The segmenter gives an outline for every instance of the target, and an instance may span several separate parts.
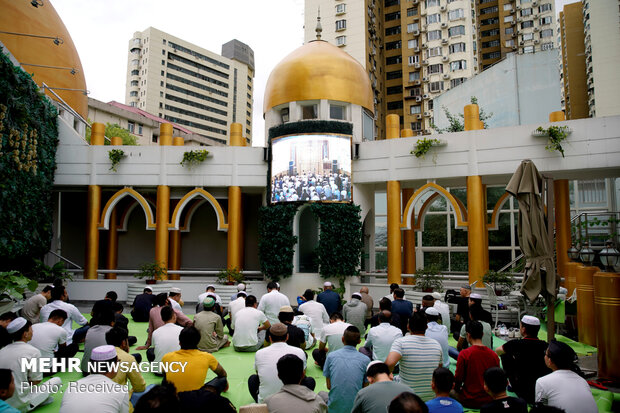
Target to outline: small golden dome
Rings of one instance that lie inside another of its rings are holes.
[[[298,101],[326,99],[351,103],[362,106],[374,113],[373,94],[368,74],[358,62],[348,54],[339,48],[325,41],[319,40],[314,40],[298,48],[283,59],[272,71],[266,85],[263,113],[280,104]]]

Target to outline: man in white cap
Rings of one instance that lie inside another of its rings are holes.
[[[5,401],[16,409],[22,412],[27,412],[32,410],[39,406],[53,402],[52,398],[49,391],[43,388],[36,387],[41,381],[43,377],[42,372],[28,370],[22,366],[22,360],[41,359],[41,351],[27,343],[32,339],[32,324],[23,317],[19,317],[10,322],[7,327],[7,331],[10,335],[13,342],[0,350],[0,368],[11,369],[15,382],[15,390],[13,395]],[[53,386],[59,386],[63,383],[60,378],[53,378],[47,382]]]
[[[478,321],[483,321],[490,324],[494,323],[492,315],[489,311],[485,310],[482,306],[482,295],[475,293],[469,295],[469,300],[468,304],[470,309],[475,306],[479,307],[479,311],[480,315],[479,316]]]
[[[21,312],[24,318],[25,318],[33,324],[35,324],[39,322],[41,308],[46,305],[51,298],[51,292],[53,289],[53,285],[46,285],[40,293],[36,294],[31,297],[25,302]]]
[[[284,306],[291,306],[288,297],[278,291],[278,284],[272,281],[267,284],[267,289],[268,293],[263,295],[260,299],[258,307],[258,310],[263,312],[271,324],[279,323],[278,315],[281,307]]]
[[[523,339],[511,340],[495,349],[496,353],[502,358],[502,365],[509,379],[513,392],[531,404],[534,403],[535,395],[535,385],[537,379],[551,372],[545,363],[545,353],[548,346],[546,342],[538,339],[538,333],[540,329],[540,320],[535,316],[524,315],[521,320],[520,327],[520,332]]]
[[[443,355],[442,359],[444,368],[449,368],[450,363],[448,339],[449,333],[446,326],[438,324],[438,322],[440,315],[437,309],[433,307],[427,307],[424,313],[425,313],[427,320],[427,329],[425,333],[425,336],[436,340],[441,346]]]
[[[330,319],[325,307],[321,304],[314,300],[314,292],[310,289],[306,289],[303,295],[304,301],[297,309],[306,316],[310,318],[314,335],[316,338],[320,337],[324,326],[329,324]]]
[[[112,380],[115,376],[116,372],[112,364],[118,362],[116,348],[112,345],[103,345],[93,349],[91,355],[91,362],[95,365],[92,374],[75,382],[70,383],[63,395],[60,412],[65,413],[82,413],[86,411],[101,413],[127,413],[129,409],[129,396],[127,386],[116,383]]]
[[[343,314],[345,321],[357,327],[360,332],[364,335],[366,329],[365,326],[365,321],[367,309],[367,306],[361,301],[362,297],[360,293],[356,292],[351,295],[351,300],[343,306]]]
[[[174,287],[170,289],[169,294],[169,302],[171,306],[174,310],[181,311],[182,311],[182,309],[180,303],[182,295],[182,292],[180,288]]]
[[[247,293],[244,291],[240,291],[236,294],[236,298],[229,303],[228,313],[230,318],[229,331],[232,337],[234,333],[235,325],[235,317],[239,310],[243,309],[245,306],[245,298],[247,297]]]
[[[450,311],[450,306],[447,304],[441,301],[442,295],[438,292],[434,292],[431,294],[434,299],[433,307],[437,309],[441,316],[441,320],[443,325],[447,327],[449,334],[451,330]]]
[[[333,284],[329,281],[324,281],[324,291],[317,295],[317,302],[322,304],[325,308],[330,318],[332,314],[340,310],[341,306],[341,299],[339,294],[333,290]]]
[[[366,371],[366,376],[369,386],[362,388],[356,395],[351,413],[382,413],[386,412],[386,408],[394,398],[403,393],[414,393],[411,388],[401,383],[393,382],[394,378],[387,365],[383,361],[375,360],[368,364]]]
[[[237,293],[231,295],[230,302],[231,302],[237,299],[238,297],[238,293],[243,291],[244,293],[245,291],[247,296],[246,287],[247,286],[243,283],[239,283],[237,286]]]

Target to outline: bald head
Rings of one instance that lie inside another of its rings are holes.
[[[365,286],[361,287],[360,292],[360,293],[364,293],[368,294],[369,292],[369,291],[368,287]]]
[[[391,311],[387,310],[384,310],[380,312],[379,317],[379,321],[382,323],[387,322],[388,324],[391,320]]]

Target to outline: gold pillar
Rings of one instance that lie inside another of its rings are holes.
[[[178,137],[174,137],[172,143],[173,146],[184,146],[184,138],[182,137],[176,136]]]
[[[593,277],[594,286],[595,322],[598,351],[598,361],[599,377],[602,377],[614,380],[620,380],[620,339],[620,335],[617,331],[620,321],[620,274],[616,273],[596,272]]]
[[[484,230],[483,232],[485,245],[484,246],[485,252],[483,255],[484,263],[484,267],[487,271],[489,268],[489,233],[487,225],[488,221],[487,204],[487,185],[482,185],[483,189],[483,195],[484,217]],[[481,129],[484,127],[481,125]],[[482,121],[481,124],[482,125]]]
[[[549,114],[549,121],[552,122],[564,121],[565,119],[565,115],[563,111],[554,111]]]
[[[400,181],[387,181],[387,239],[388,283],[402,283],[402,279],[401,275],[402,271],[401,234],[400,226],[401,218],[401,192]],[[392,139],[399,138],[399,115],[391,114],[386,116],[386,139]]]
[[[118,245],[117,210],[118,204],[112,211],[110,216],[110,220],[108,234],[108,240],[106,262],[106,269],[110,270],[117,269],[118,263]],[[115,273],[105,273],[105,279],[117,279],[117,274]]]
[[[228,223],[227,246],[227,268],[230,269],[236,268],[241,271],[243,263],[243,238],[242,227],[241,188],[238,186],[230,186],[228,189]],[[245,146],[244,139],[242,133],[242,125],[238,123],[231,123],[230,133],[229,146]]]
[[[415,241],[415,237],[416,235],[415,230],[412,229],[403,231],[403,238],[404,272],[407,274],[414,274],[416,270]],[[414,192],[413,188],[402,189],[402,211],[404,214],[404,209],[409,199],[410,199]],[[414,136],[414,131],[410,129],[404,129],[400,131],[402,138]],[[407,285],[415,285],[415,278],[404,278],[403,283]]]
[[[474,130],[481,129],[480,125],[479,112],[479,108],[477,104],[469,104],[464,107],[464,128],[466,131],[470,130]]]
[[[157,190],[156,220],[155,249],[155,261],[164,268],[165,273],[161,278],[168,279],[167,275],[169,254],[169,243],[170,237],[168,228],[170,209],[170,188],[166,185],[158,185]],[[161,123],[160,127],[159,146],[168,146],[172,145],[172,138],[173,128],[172,124],[166,123]]]
[[[577,307],[578,341],[592,346],[596,346],[596,338],[594,300],[593,275],[601,270],[597,267],[578,265],[576,272]]]
[[[117,136],[115,137],[111,137],[111,145],[114,146],[122,146],[123,144],[122,138]]]
[[[554,180],[555,217],[556,239],[556,251],[558,272],[561,276],[565,276],[566,265],[569,261],[567,252],[571,245],[570,203],[569,198],[569,189],[568,180],[564,179],[560,180]]]
[[[162,146],[171,146],[172,144],[172,140],[173,128],[172,124],[168,123],[162,123],[161,125],[160,123],[160,128],[159,145]]]
[[[86,235],[85,256],[84,279],[97,279],[97,272],[99,261],[99,232],[98,228],[101,205],[101,187],[98,185],[89,185],[87,197],[87,222]],[[105,124],[95,122],[92,124],[91,133],[91,145],[96,146],[104,145]]]
[[[169,231],[170,235],[169,262],[169,268],[170,272],[173,270],[179,270],[181,266],[181,230],[172,230],[174,231]],[[171,273],[169,275],[169,279],[174,280],[180,280],[180,275],[175,273]]]
[[[581,264],[574,262],[569,262],[565,265],[564,286],[568,289],[567,297],[571,297],[576,287],[576,279],[577,269]]]

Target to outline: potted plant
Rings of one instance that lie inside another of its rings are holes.
[[[52,283],[56,280],[73,280],[72,275],[66,270],[64,262],[60,261],[51,266],[46,265],[42,260],[34,259],[35,265],[30,275],[32,279],[34,279],[40,283]]]
[[[436,266],[432,266],[421,269],[417,269],[415,275],[415,282],[416,288],[424,292],[434,292],[432,291],[443,292],[443,282],[442,282],[439,270]]]
[[[504,272],[499,272],[490,270],[485,273],[483,277],[483,283],[490,285],[492,285],[496,295],[499,296],[504,295],[504,293],[508,293],[513,290],[514,290],[516,283],[512,276],[508,273]]]
[[[417,140],[414,150],[411,151],[411,154],[415,155],[417,159],[418,158],[425,159],[425,155],[430,151],[433,146],[439,146],[443,143],[441,141],[435,138],[423,138]],[[436,153],[433,158],[433,162],[436,163]]]
[[[157,280],[161,280],[166,273],[166,269],[157,261],[145,263],[138,268],[140,272],[134,275],[138,279],[146,278],[146,284],[156,284]]]
[[[108,150],[108,155],[109,159],[111,162],[111,167],[108,169],[114,171],[112,172],[117,172],[117,168],[121,160],[126,156],[123,150],[119,149],[113,149],[109,151]]]
[[[241,282],[245,279],[244,274],[235,267],[230,269],[224,269],[219,272],[217,276],[218,282],[228,285],[233,285]]]
[[[205,161],[209,155],[209,151],[205,150],[192,150],[184,152],[182,160],[179,165],[186,166],[190,169],[195,166]]]

